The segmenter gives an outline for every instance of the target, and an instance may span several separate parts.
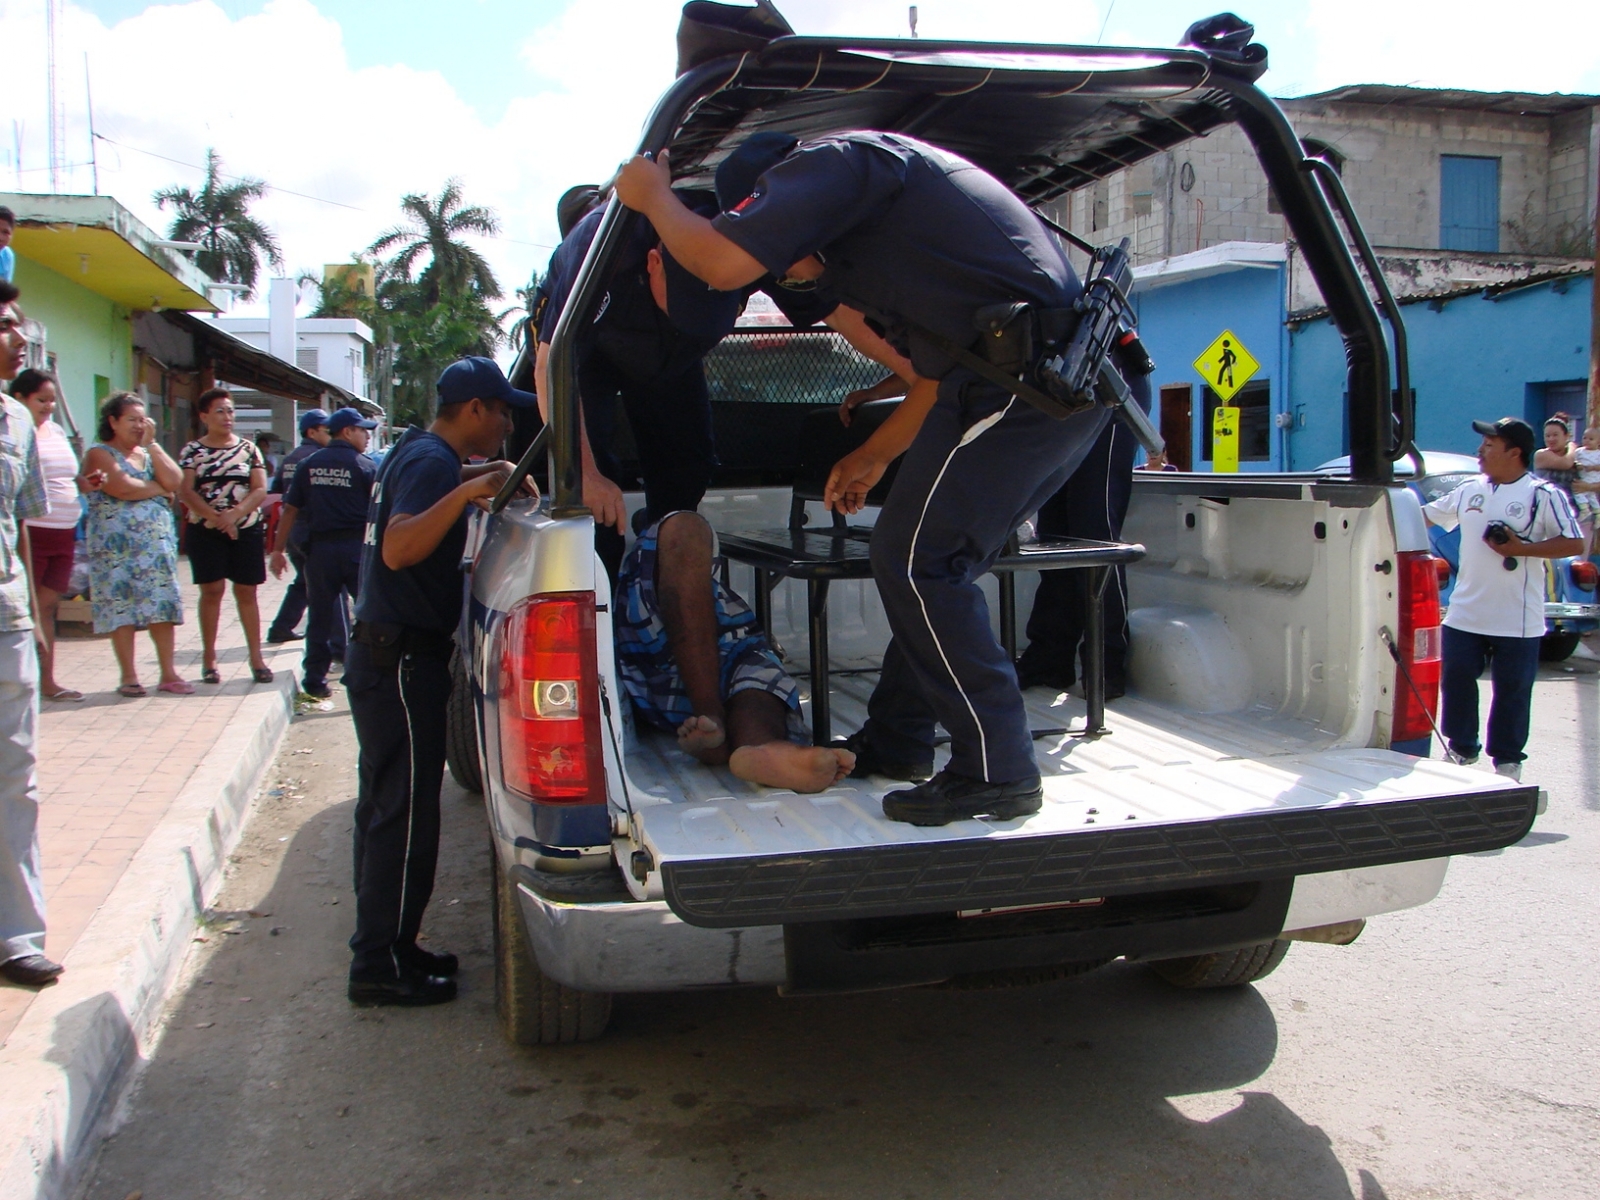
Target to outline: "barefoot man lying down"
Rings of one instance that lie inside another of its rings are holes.
[[[726,765],[740,780],[803,792],[818,792],[846,777],[854,765],[854,755],[845,750],[812,746],[799,714],[799,691],[777,658],[749,608],[715,577],[716,537],[709,524],[695,512],[677,512],[646,528],[625,558],[619,575],[615,638],[622,683],[642,721],[677,733],[680,747],[706,765]]]

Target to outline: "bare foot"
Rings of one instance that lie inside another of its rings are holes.
[[[824,747],[811,747],[780,740],[759,745],[739,747],[729,758],[730,771],[739,779],[772,787],[789,788],[802,793],[818,792],[844,779],[855,766],[855,755],[847,750]]]
[[[705,763],[721,764],[727,760],[727,753],[722,748],[727,737],[720,721],[713,717],[705,715],[696,715],[689,718],[678,728],[677,733],[680,748]]]

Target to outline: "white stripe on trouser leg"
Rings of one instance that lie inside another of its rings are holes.
[[[407,741],[407,835],[403,860],[397,919],[396,941],[402,927],[409,871],[409,857],[414,829],[416,765],[415,761],[416,747],[409,705],[406,700],[404,682],[404,655],[396,675],[397,690],[405,717]],[[391,943],[391,958],[398,976],[401,971],[395,943]]]
[[[945,667],[968,709],[978,733],[980,755],[983,765],[983,780],[990,783],[985,731],[969,698],[950,663],[933,625],[924,600],[914,581],[914,562],[918,538],[933,496],[956,453],[1001,420],[1015,401],[1014,396],[1001,411],[976,423],[965,432],[956,446],[952,449],[930,487],[924,501],[924,506],[912,536],[907,562],[907,581],[917,599],[931,638]]]

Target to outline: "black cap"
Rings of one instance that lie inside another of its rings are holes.
[[[577,185],[564,192],[557,203],[558,226],[560,237],[564,240],[576,224],[595,207],[599,199],[599,189],[594,185]]]
[[[718,166],[715,175],[715,190],[719,208],[725,212],[735,208],[752,194],[761,175],[787,157],[798,144],[798,139],[791,135],[772,131],[763,131],[751,135]]]
[[[1506,416],[1494,422],[1472,421],[1474,431],[1485,437],[1493,437],[1503,440],[1509,446],[1519,449],[1522,453],[1525,465],[1531,465],[1535,452],[1536,443],[1534,431],[1528,423],[1516,417]]]

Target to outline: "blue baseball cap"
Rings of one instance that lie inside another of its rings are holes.
[[[716,342],[732,332],[745,303],[745,291],[724,292],[714,289],[679,265],[663,245],[661,251],[666,283],[668,321],[681,332],[698,340]]]
[[[731,211],[752,195],[760,176],[787,157],[800,142],[795,136],[774,131],[763,131],[752,134],[733,151],[716,169],[714,183],[718,206],[725,212]]]
[[[469,401],[475,398],[487,400],[498,399],[513,407],[525,407],[536,406],[538,402],[536,394],[513,388],[498,365],[491,359],[479,355],[458,360],[445,369],[437,381],[436,405],[440,407]]]
[[[341,407],[326,421],[330,434],[337,434],[346,429],[354,427],[370,430],[377,428],[378,422],[363,416],[360,411],[353,407]]]
[[[303,435],[313,428],[328,425],[330,418],[326,411],[319,408],[315,408],[305,412],[299,417],[298,424],[299,432]]]

